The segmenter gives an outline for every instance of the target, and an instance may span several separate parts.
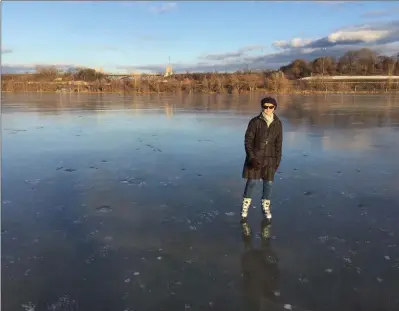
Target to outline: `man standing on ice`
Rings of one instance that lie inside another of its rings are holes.
[[[273,97],[266,97],[261,100],[261,113],[257,116],[251,119],[248,125],[245,136],[245,145],[246,157],[242,175],[247,181],[244,192],[241,213],[241,222],[246,222],[248,216],[248,212],[252,199],[252,194],[257,180],[263,179],[262,211],[267,220],[271,221],[272,216],[270,204],[271,194],[275,174],[280,164],[282,153],[282,148],[283,132],[282,123],[275,113],[278,103]]]

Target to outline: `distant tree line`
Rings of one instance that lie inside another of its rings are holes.
[[[330,82],[319,80],[302,81],[298,79],[311,76],[323,76],[342,75],[346,76],[367,75],[382,75],[386,76],[399,75],[399,54],[393,57],[381,56],[368,49],[349,51],[338,59],[331,57],[320,57],[308,62],[302,59],[297,59],[278,70],[253,71],[249,70],[230,73],[183,73],[165,77],[161,74],[151,78],[147,75],[133,76],[128,76],[124,79],[116,79],[90,68],[73,68],[62,72],[54,66],[37,67],[34,73],[30,74],[10,75],[2,74],[2,90],[11,92],[28,91],[36,91],[95,92],[151,93],[199,92],[236,93],[249,91],[266,90],[272,92],[304,92],[323,91],[342,92],[363,91],[367,92],[380,91],[399,91],[399,85],[397,81],[360,81],[355,82],[351,81]]]
[[[52,81],[58,78],[64,80],[77,80],[89,82],[94,82],[94,81],[103,79],[106,76],[102,73],[98,72],[94,69],[88,68],[71,68],[65,71],[63,71],[54,66],[37,66],[33,75],[31,75],[32,80],[39,81]]]
[[[348,51],[345,55],[337,59],[333,57],[320,57],[308,62],[302,59],[297,59],[287,65],[280,68],[281,71],[285,74],[288,79],[297,79],[317,75],[329,75],[327,76],[337,75],[399,75],[399,53],[395,56],[391,57],[380,55],[369,49],[364,48],[359,50]]]

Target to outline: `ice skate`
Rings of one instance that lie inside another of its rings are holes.
[[[248,213],[249,208],[252,200],[251,198],[243,198],[241,213],[241,223],[243,223],[247,221]]]

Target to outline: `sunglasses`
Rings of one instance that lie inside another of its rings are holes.
[[[265,105],[264,104],[263,109],[274,109],[275,108],[273,104],[272,106]]]

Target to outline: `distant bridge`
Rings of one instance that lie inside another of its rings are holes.
[[[112,79],[119,79],[123,80],[127,79],[138,80],[153,80],[157,79],[162,78],[165,76],[161,74],[143,74],[139,75],[133,74],[110,74],[104,73],[105,77]]]

